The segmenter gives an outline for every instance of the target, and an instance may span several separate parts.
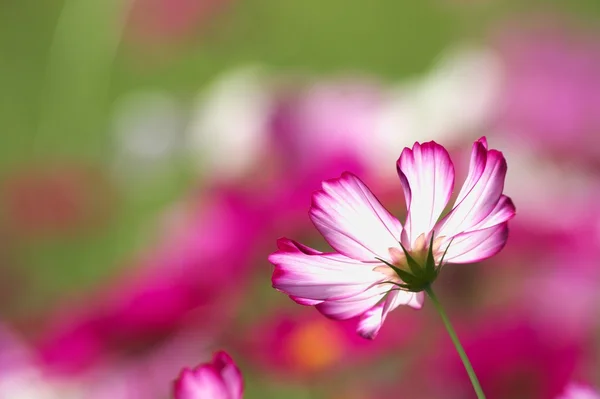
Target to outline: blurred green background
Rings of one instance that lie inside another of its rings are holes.
[[[133,5],[117,0],[72,0],[68,1],[4,0],[0,3],[0,120],[2,128],[0,151],[0,172],[4,178],[25,165],[68,160],[102,171],[110,169],[114,154],[114,137],[110,135],[113,103],[123,95],[141,89],[161,90],[173,93],[182,103],[188,106],[198,91],[224,70],[249,63],[263,64],[275,71],[300,71],[326,75],[344,71],[356,71],[393,81],[415,75],[431,66],[441,50],[458,39],[483,40],[493,31],[495,23],[515,15],[525,21],[529,12],[572,15],[591,26],[597,24],[600,7],[598,0],[532,1],[440,1],[255,0],[231,1],[212,17],[183,38],[147,43],[130,34],[127,12]],[[57,303],[100,284],[119,271],[127,258],[147,237],[151,217],[189,190],[196,180],[188,158],[172,163],[164,174],[139,184],[128,184],[114,190],[116,209],[97,227],[85,233],[30,237],[15,235],[9,230],[0,232],[4,238],[0,250],[7,252],[2,261],[17,265],[24,275],[25,289],[14,296],[19,300],[2,309],[6,318],[18,320],[25,315],[40,314]]]

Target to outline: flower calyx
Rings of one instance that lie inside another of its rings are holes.
[[[393,270],[402,282],[392,281],[388,282],[403,290],[413,292],[419,292],[423,291],[436,280],[444,264],[443,261],[450,245],[447,246],[438,264],[436,262],[433,252],[433,240],[434,235],[432,231],[430,242],[428,248],[427,255],[424,262],[417,261],[405,247],[401,242],[400,245],[404,253],[406,266],[408,270],[404,269],[385,260],[380,258],[376,258],[382,262]]]

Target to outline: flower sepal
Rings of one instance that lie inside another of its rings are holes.
[[[430,286],[437,278],[443,265],[444,258],[449,247],[449,244],[444,252],[438,265],[436,264],[433,252],[433,239],[434,235],[432,232],[431,236],[427,256],[424,263],[419,263],[401,243],[400,244],[405,256],[407,266],[410,272],[392,264],[386,260],[377,258],[391,268],[403,282],[404,284],[389,281],[400,289],[412,292],[419,292],[424,291],[426,287]]]

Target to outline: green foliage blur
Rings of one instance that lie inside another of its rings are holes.
[[[515,15],[524,20],[530,12],[572,15],[592,25],[600,14],[600,2],[593,0],[532,1],[472,0],[403,1],[393,0],[358,1],[350,0],[248,0],[232,1],[193,34],[177,40],[144,44],[129,35],[127,13],[131,6],[124,0],[2,0],[0,6],[0,179],[25,166],[64,160],[82,163],[101,170],[109,170],[115,149],[110,132],[111,114],[114,102],[126,93],[144,89],[158,89],[173,93],[186,105],[200,89],[226,69],[250,63],[264,64],[275,71],[299,71],[324,75],[353,70],[391,81],[416,75],[430,67],[439,52],[452,42],[465,39],[477,42],[491,33],[495,23]],[[75,298],[120,272],[128,257],[143,244],[151,227],[151,221],[165,206],[186,193],[198,183],[187,159],[171,164],[166,174],[143,184],[133,184],[115,192],[116,211],[95,228],[84,234],[68,234],[37,238],[13,237],[10,232],[0,231],[5,241],[0,250],[11,251],[2,259],[19,266],[27,283],[14,302],[0,309],[9,320],[43,313],[61,301]]]

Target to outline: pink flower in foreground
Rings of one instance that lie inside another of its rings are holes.
[[[241,374],[239,370],[229,355],[222,351],[217,353],[213,357],[212,362],[200,365],[195,370],[184,369],[175,383],[174,392],[175,399],[240,399],[243,395],[243,382]]]
[[[565,391],[564,394],[556,399],[600,399],[600,394],[597,392],[586,386],[577,384],[570,384]]]
[[[421,308],[423,301],[423,290],[435,280],[443,263],[469,263],[479,261],[495,254],[505,245],[508,232],[507,221],[515,215],[515,209],[510,198],[502,194],[506,171],[506,162],[501,152],[488,149],[486,138],[481,138],[474,143],[468,175],[452,210],[438,222],[452,194],[454,186],[454,166],[445,148],[433,141],[423,144],[415,143],[412,149],[405,148],[396,164],[405,195],[408,212],[404,226],[388,212],[360,179],[347,171],[339,178],[325,181],[320,189],[313,194],[310,218],[322,235],[337,252],[323,253],[286,238],[279,239],[277,252],[270,255],[269,260],[275,267],[272,277],[273,287],[287,294],[299,304],[315,306],[323,314],[334,319],[347,319],[361,315],[356,332],[367,339],[375,337],[389,312],[400,305]]]

